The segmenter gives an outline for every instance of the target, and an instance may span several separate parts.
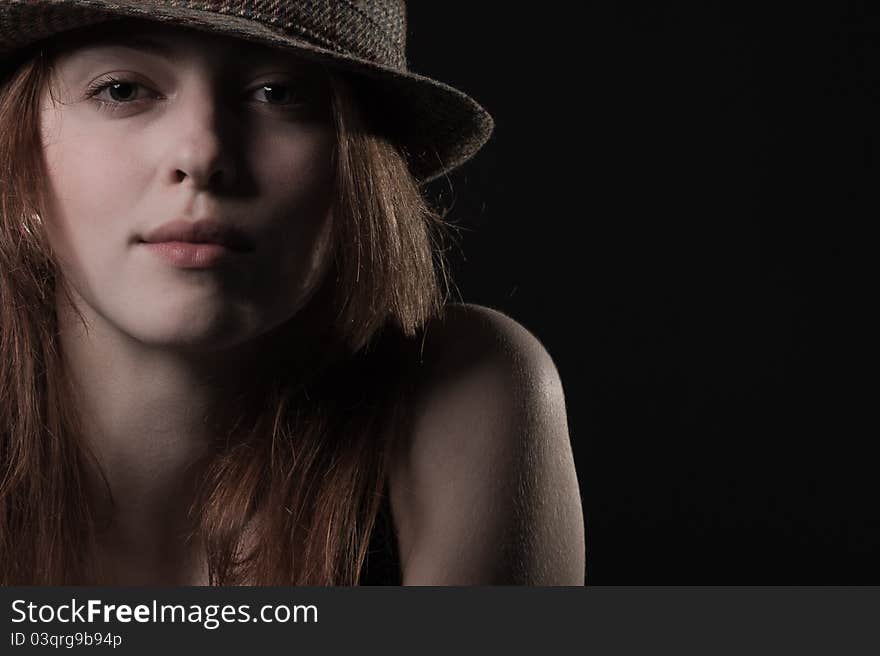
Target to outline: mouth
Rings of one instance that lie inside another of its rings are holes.
[[[248,234],[233,225],[214,219],[204,219],[197,221],[177,220],[166,223],[142,237],[140,241],[147,243],[169,243],[173,242],[203,244],[219,244],[235,251],[245,252],[253,250],[254,246]]]
[[[205,219],[197,221],[176,220],[165,224],[137,239],[137,243],[172,265],[184,268],[204,268],[213,266],[232,257],[254,251],[254,241],[244,232],[232,225],[213,219]]]
[[[171,242],[141,242],[142,246],[168,263],[181,268],[208,268],[219,264],[240,253],[220,244],[212,243],[196,243],[173,241]]]

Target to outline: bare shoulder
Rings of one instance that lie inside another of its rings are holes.
[[[426,327],[419,363],[411,434],[392,472],[392,508],[398,529],[404,584],[445,585],[501,584],[580,585],[584,582],[584,526],[578,484],[569,440],[562,383],[550,355],[536,337],[510,317],[482,306],[451,305],[443,316]]]
[[[483,306],[468,304],[450,304],[443,315],[427,326],[424,337],[423,362],[435,375],[459,375],[473,367],[490,368],[499,373],[516,373],[507,371],[511,367],[519,369],[518,373],[529,374],[544,373],[558,378],[552,361],[547,351],[535,336],[515,320],[500,312]],[[519,384],[527,382],[518,376],[508,382]]]

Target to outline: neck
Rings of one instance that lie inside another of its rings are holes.
[[[263,397],[263,383],[276,375],[297,376],[302,383],[312,368],[323,366],[345,348],[325,326],[332,325],[333,305],[322,295],[298,314],[294,324],[284,324],[238,347],[210,352],[159,347],[138,341],[95,314],[80,316],[64,301],[58,301],[58,325],[61,353],[74,396],[75,407],[85,445],[92,451],[101,469],[94,479],[98,516],[112,515],[114,530],[129,542],[148,541],[151,535],[177,533],[187,522],[186,514],[196,494],[195,482],[220,440],[222,445],[245,411]],[[105,505],[106,491],[104,476],[112,494],[112,506]]]
[[[209,352],[154,347],[132,338],[93,314],[81,318],[66,305],[58,304],[60,350],[70,381],[83,441],[96,458],[112,494],[114,524],[134,538],[141,532],[154,532],[159,524],[178,526],[193,499],[193,483],[206,456],[213,451],[218,440],[224,440],[246,404],[243,399],[265,376],[266,352],[272,352],[273,336],[255,339],[242,347]],[[99,477],[95,477],[96,491],[106,489]],[[104,505],[99,505],[99,514],[104,514]]]
[[[70,374],[87,443],[112,457],[136,456],[136,464],[143,465],[150,460],[175,461],[198,453],[208,447],[218,427],[215,420],[242,389],[242,383],[252,376],[259,364],[248,361],[248,355],[243,349],[207,354],[195,354],[145,345],[116,331],[101,321],[89,322],[88,328],[75,321],[60,321],[60,341],[65,364]]]

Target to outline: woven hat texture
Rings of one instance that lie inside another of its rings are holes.
[[[11,60],[25,48],[57,34],[122,18],[137,18],[233,36],[253,42],[286,49],[344,71],[356,82],[358,96],[374,124],[404,151],[417,178],[424,181],[438,177],[467,161],[484,145],[493,130],[493,120],[486,110],[464,93],[445,84],[409,71],[406,56],[406,6],[402,0],[0,0],[0,65]]]

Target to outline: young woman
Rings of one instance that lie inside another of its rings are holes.
[[[461,92],[405,69],[405,4],[391,0],[294,2],[143,0],[13,0],[0,6],[0,578],[3,584],[203,584],[356,585],[582,584],[585,578],[583,522],[560,381],[550,358],[537,340],[513,320],[486,308],[446,303],[441,251],[443,223],[422,198],[422,184],[467,161],[488,138],[493,124],[487,112]]]

